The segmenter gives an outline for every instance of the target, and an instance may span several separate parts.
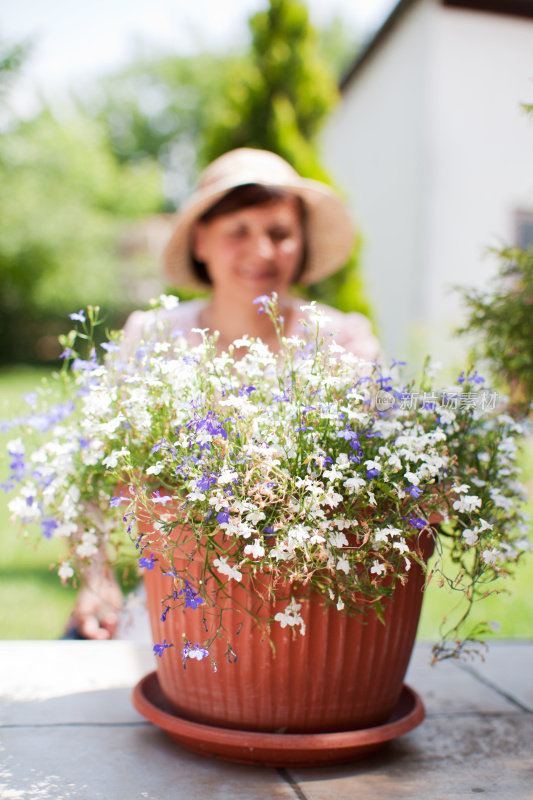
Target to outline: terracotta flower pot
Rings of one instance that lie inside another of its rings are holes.
[[[218,617],[209,616],[207,606],[174,609],[161,621],[165,605],[161,601],[174,593],[174,580],[157,566],[144,574],[153,637],[156,643],[175,642],[174,647],[166,649],[157,661],[157,673],[161,690],[175,712],[182,718],[205,724],[263,732],[309,733],[357,730],[386,723],[399,700],[415,637],[423,598],[424,573],[419,565],[413,562],[406,585],[397,584],[392,597],[385,601],[384,624],[372,610],[356,617],[326,605],[318,594],[302,590],[296,594],[306,629],[305,635],[276,623],[271,626],[270,637],[253,618],[253,613],[272,618],[286,607],[290,593],[288,586],[287,600],[273,602],[266,597],[266,580],[244,575],[242,582],[226,582],[227,595],[219,601],[222,608],[222,623],[235,651],[236,659],[223,635],[216,638],[210,649],[210,657],[200,661],[189,659],[183,665],[180,650],[187,640],[193,645],[206,639],[220,622]],[[193,562],[185,562],[192,581],[199,575],[199,563]],[[429,557],[432,543],[427,536],[424,556]],[[140,524],[144,531],[150,530],[149,521]],[[153,555],[164,562],[161,552]]]

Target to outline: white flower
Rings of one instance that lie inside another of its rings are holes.
[[[194,647],[190,647],[187,651],[185,656],[190,659],[195,659],[201,662],[205,658],[208,653],[207,649],[198,646]]]
[[[381,575],[385,573],[386,569],[384,565],[378,561],[379,560],[374,559],[372,567],[370,568],[370,572],[374,574]]]
[[[357,493],[366,483],[366,481],[360,477],[357,476],[347,479],[343,482],[343,486],[351,493]]]
[[[289,626],[291,627],[300,626],[300,631],[301,635],[305,635],[306,627],[303,619],[299,612],[302,604],[297,603],[292,597],[290,603],[285,609],[284,612],[279,612],[274,616],[275,621],[279,622],[282,628]]]
[[[30,497],[25,497],[18,495],[8,502],[8,509],[10,510],[14,517],[20,518],[23,522],[28,522],[33,520],[37,520],[41,517],[41,513],[38,504],[34,502],[34,498]]]
[[[402,463],[398,455],[394,454],[388,458],[387,463],[389,465],[394,468],[398,470],[402,468]]]
[[[498,551],[494,548],[488,550],[484,550],[482,554],[483,561],[487,564],[492,565],[496,564],[499,555]]]
[[[122,448],[119,450],[115,450],[110,453],[111,454],[102,460],[103,465],[111,469],[115,468],[118,464],[120,459],[130,454],[130,451],[126,448]]]
[[[205,500],[206,496],[203,492],[196,490],[198,489],[194,489],[189,493],[187,495],[187,499],[191,502],[198,500],[202,501]]]
[[[481,507],[482,503],[481,499],[474,495],[464,495],[457,500],[453,504],[453,508],[461,513],[469,513],[477,508]]]
[[[393,547],[398,550],[400,554],[402,554],[409,551],[409,547],[408,546],[403,538],[399,539],[401,540],[393,542]]]
[[[176,295],[171,295],[161,294],[159,297],[160,305],[166,310],[171,310],[177,307],[179,303],[179,299]]]
[[[468,484],[462,484],[451,488],[451,492],[452,491],[459,494],[468,492],[469,488],[470,488]]]
[[[217,484],[222,485],[234,482],[238,480],[238,474],[234,471],[227,469],[223,469],[220,474],[217,480]]]
[[[495,505],[503,509],[508,512],[512,510],[514,503],[515,505],[516,500],[509,498],[502,494],[502,492],[496,488],[491,487],[489,491],[490,496]]]
[[[244,553],[251,556],[253,558],[261,558],[265,553],[265,549],[262,545],[259,539],[255,539],[253,544],[246,545],[244,549]]]
[[[25,446],[21,438],[18,438],[13,440],[8,441],[6,447],[7,450],[10,455],[24,455],[25,451]]]
[[[78,530],[78,526],[73,522],[65,522],[63,523],[59,523],[53,532],[54,536],[57,537],[68,538]]]
[[[334,491],[331,486],[326,493],[323,502],[323,504],[328,506],[334,508],[340,503],[341,503],[343,499],[342,495]]]
[[[449,424],[454,422],[456,418],[456,414],[449,409],[442,409],[439,413],[440,421],[444,424]]]
[[[471,546],[475,545],[478,541],[478,535],[476,531],[469,529],[465,529],[462,534],[462,537],[466,540],[467,545]]]
[[[159,461],[154,465],[152,466],[147,469],[145,474],[148,475],[158,475],[164,468],[164,463],[160,461]]]
[[[336,465],[332,465],[330,469],[326,470],[321,474],[325,477],[332,482],[342,478],[344,474],[340,470],[336,468]]]
[[[90,558],[98,553],[97,542],[97,538],[95,534],[91,532],[84,532],[82,535],[80,544],[76,548],[76,553],[82,558]]]
[[[213,564],[221,574],[226,575],[231,579],[233,579],[239,582],[242,580],[242,574],[237,568],[233,567],[227,563],[227,557],[223,557],[221,558],[216,558],[213,560]]]
[[[501,623],[497,621],[491,620],[493,621],[489,621],[488,625],[491,631],[495,632],[496,633],[500,632],[501,628]]]
[[[64,582],[68,580],[74,576],[74,571],[69,562],[65,560],[60,566],[58,570],[58,575],[62,582]]]
[[[337,567],[336,565],[337,570],[341,570],[346,573],[344,574],[349,574],[350,572],[350,565],[347,559],[343,558],[344,557],[339,557],[337,561]]]

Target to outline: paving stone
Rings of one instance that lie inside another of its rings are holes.
[[[475,662],[465,665],[464,669],[481,681],[486,683],[523,707],[533,712],[533,639],[532,641],[500,642],[495,642],[491,644],[485,660],[481,662]]]
[[[138,722],[139,716],[131,705],[130,694],[135,683],[155,666],[151,648],[142,648],[127,642],[85,642],[63,641],[50,643],[23,641],[2,643],[2,658],[0,662],[0,718],[4,724],[44,724],[53,719],[56,723]]]
[[[190,800],[195,797],[216,800],[294,800],[295,792],[276,770],[229,764],[188,753],[151,725],[142,722],[136,725],[22,727],[3,730],[0,748],[0,797],[4,800],[161,800]]]
[[[396,800],[460,800],[478,795],[501,800],[533,800],[533,713],[527,710],[532,701],[533,649],[532,643],[503,643],[491,646],[487,660],[462,666],[456,661],[430,667],[430,646],[417,644],[406,681],[422,695],[429,715],[421,726],[390,744],[380,755],[339,767],[282,771],[229,764],[189,753],[137,714],[130,703],[131,688],[155,663],[150,647],[128,642],[42,642],[0,642],[0,799],[5,800],[70,800],[109,800],[217,798],[299,800]]]
[[[421,695],[428,715],[436,713],[467,713],[479,711],[490,712],[512,712],[514,708],[513,703],[496,690],[479,681],[474,673],[463,670],[457,660],[446,660],[431,666],[431,645],[419,644],[414,650],[406,677],[406,682]],[[481,661],[475,661],[475,667],[482,665]]]
[[[513,715],[463,715],[456,717],[429,717],[419,728],[391,743],[385,751],[367,760],[333,768],[290,770],[291,775],[306,800],[421,800],[463,800],[477,796],[500,800],[533,800],[533,715],[518,712]]]

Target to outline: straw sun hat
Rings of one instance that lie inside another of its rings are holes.
[[[281,157],[269,151],[247,148],[240,148],[224,154],[211,163],[202,174],[198,187],[177,215],[173,232],[164,252],[164,269],[167,280],[173,285],[184,287],[206,288],[195,275],[192,262],[191,246],[193,225],[204,213],[233,188],[250,184],[258,184],[286,191],[298,196],[303,200],[306,210],[307,259],[301,282],[307,284],[315,283],[341,267],[348,257],[353,243],[354,232],[346,209],[342,201],[326,184],[313,180],[301,178],[295,170]]]

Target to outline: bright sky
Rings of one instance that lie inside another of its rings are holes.
[[[119,66],[130,59],[141,44],[160,45],[178,54],[188,54],[200,48],[221,48],[247,41],[247,20],[251,14],[266,7],[266,0],[10,0],[0,2],[0,39],[15,41],[30,39],[34,41],[34,54],[25,67],[25,78],[18,87],[19,102],[30,97],[38,86],[48,97],[73,84],[78,85],[85,80]],[[312,22],[316,24],[325,23],[334,16],[339,16],[350,30],[356,30],[364,38],[376,28],[395,4],[396,0],[307,0]]]

